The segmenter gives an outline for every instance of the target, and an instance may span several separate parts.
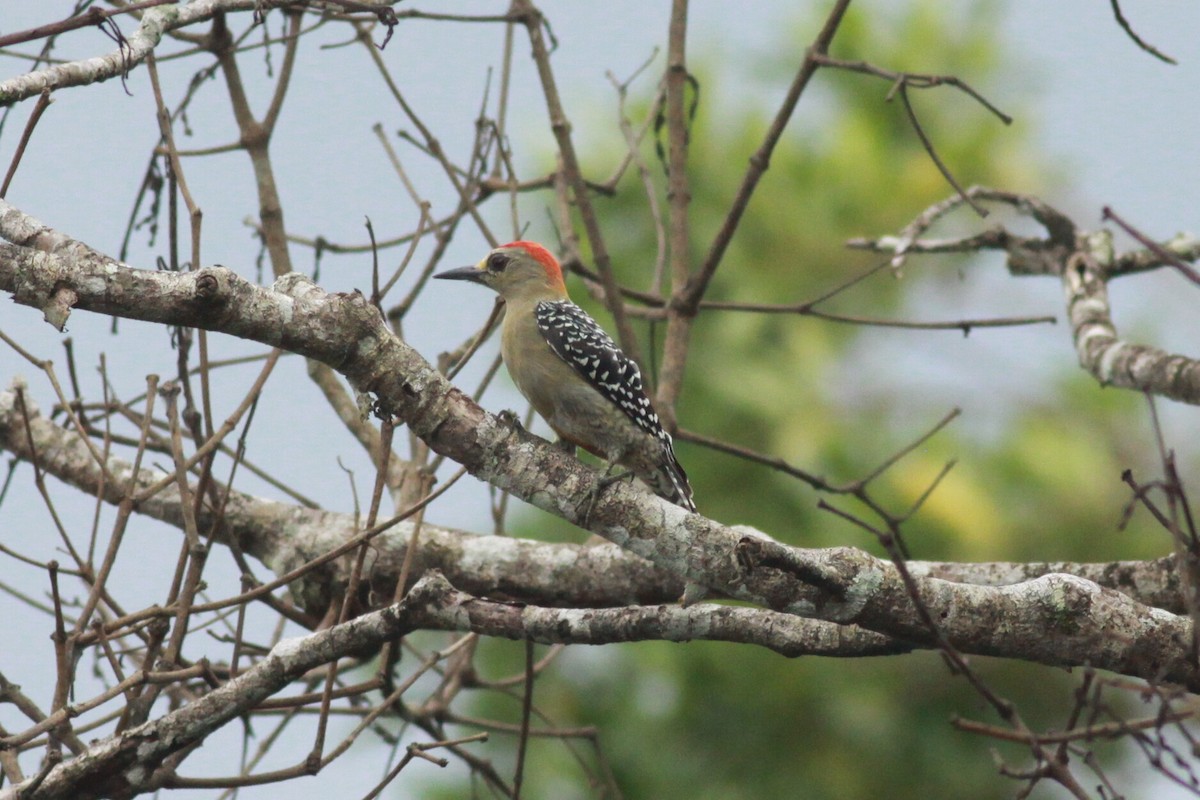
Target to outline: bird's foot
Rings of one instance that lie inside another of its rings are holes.
[[[583,523],[586,528],[589,524],[591,515],[596,503],[599,498],[608,487],[619,481],[629,478],[631,479],[633,474],[631,471],[624,471],[617,474],[611,474],[616,464],[610,464],[608,468],[602,477],[598,479],[591,492],[587,510],[583,518]]]
[[[517,430],[525,430],[518,415],[512,410],[504,409],[497,414],[497,418],[503,423],[511,426]]]

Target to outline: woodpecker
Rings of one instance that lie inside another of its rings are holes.
[[[671,440],[645,392],[638,366],[618,348],[610,336],[582,309],[569,299],[559,263],[545,247],[532,241],[516,241],[494,249],[476,265],[450,270],[433,276],[440,279],[465,280],[485,285],[500,294],[506,305],[501,336],[501,355],[517,388],[565,443],[581,447],[613,465],[621,465],[649,486],[655,494],[690,511],[697,510],[686,474],[675,456]]]

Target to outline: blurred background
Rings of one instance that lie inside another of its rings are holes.
[[[1146,481],[1160,474],[1146,402],[1134,393],[1101,388],[1078,368],[1055,279],[1009,277],[1001,256],[911,258],[901,278],[883,275],[838,297],[827,310],[876,318],[928,321],[1054,315],[1058,324],[957,332],[850,326],[802,317],[713,311],[700,316],[678,417],[683,428],[764,452],[836,482],[858,479],[957,406],[964,415],[885,477],[881,494],[896,510],[914,502],[949,458],[959,462],[907,530],[913,558],[942,560],[1093,561],[1155,557],[1169,552],[1169,540],[1142,512],[1118,530],[1128,493],[1119,477],[1127,467]],[[1008,797],[1019,787],[997,776],[992,751],[1020,766],[1027,751],[954,731],[951,715],[995,721],[986,705],[932,653],[864,661],[794,660],[727,644],[658,644],[568,650],[538,687],[536,703],[561,726],[593,726],[627,798]],[[1106,204],[1156,240],[1200,228],[1200,5],[1164,1],[1125,9],[1136,32],[1179,62],[1173,67],[1139,49],[1100,3],[860,3],[853,6],[830,52],[895,70],[957,75],[1016,120],[1009,127],[953,87],[910,92],[923,126],[958,181],[1035,194],[1093,230]],[[843,246],[849,237],[891,235],[950,192],[883,80],[825,69],[804,96],[718,274],[709,299],[804,303],[878,260]],[[458,200],[437,163],[395,136],[410,129],[364,54],[331,25],[302,48],[272,151],[290,233],[341,244],[365,244],[368,217],[381,241],[415,229],[418,211],[396,178],[371,126],[381,124],[436,218]],[[689,13],[688,59],[700,89],[691,142],[692,254],[702,255],[829,4],[695,2]],[[121,254],[129,220],[157,138],[149,81],[141,68],[124,81],[59,91],[38,127],[6,199],[43,222],[112,255]],[[547,0],[557,80],[588,176],[607,179],[624,154],[615,87],[653,60],[628,91],[627,112],[641,122],[663,66],[669,4],[619,0],[597,5]],[[406,19],[382,53],[408,100],[453,160],[469,155],[489,76],[502,57],[503,26]],[[300,358],[282,360],[249,435],[250,457],[327,508],[353,510],[344,464],[354,472],[361,497],[369,493],[372,467],[309,382]],[[817,510],[814,491],[779,473],[686,443],[677,445],[702,513],[723,522],[750,524],[795,545],[879,547],[861,532]],[[250,219],[258,212],[252,174],[243,152],[186,160],[187,182],[204,212],[202,260],[269,282]],[[174,373],[166,329],[76,312],[67,324],[84,393],[98,398],[100,353],[119,397],[140,394],[147,372]],[[1192,285],[1162,270],[1111,285],[1117,325],[1126,338],[1189,355],[1198,338]],[[404,337],[430,360],[469,337],[491,308],[491,295],[457,285],[427,288],[405,321]],[[4,656],[3,673],[35,696],[52,655],[46,618],[28,614],[12,592],[45,595],[45,575],[9,560],[3,568],[0,612],[26,647]],[[597,207],[620,278],[641,288],[656,244],[644,193],[632,172]],[[982,675],[1038,728],[1065,725],[1077,674],[976,659]],[[543,98],[519,32],[507,124],[522,176],[549,174],[555,154]],[[20,465],[0,508],[0,542],[40,558],[52,558],[56,541],[27,465]],[[559,741],[531,742],[527,797],[594,797],[573,753]],[[202,86],[176,134],[181,148],[216,148],[237,136],[219,77]],[[292,261],[329,290],[370,289],[370,254],[339,255],[294,243]],[[468,477],[427,513],[430,522],[486,533],[492,530],[488,490]],[[122,576],[151,592],[170,577],[144,569],[155,558],[174,563],[177,532],[141,519],[131,533],[145,557],[117,564]],[[0,330],[66,372],[62,338],[32,308],[3,304]],[[1156,775],[1130,746],[1099,751],[1134,796],[1170,797],[1180,789]],[[1179,451],[1185,482],[1198,473],[1195,410],[1159,403],[1167,445]],[[0,34],[67,17],[72,4],[1,1]],[[514,501],[510,534],[582,542],[580,531]],[[239,59],[259,114],[270,99],[279,57],[252,50]],[[466,797],[464,773],[450,770],[401,783],[390,796]],[[552,195],[531,194],[519,200],[525,237],[555,244]],[[166,235],[145,220],[124,244],[128,264],[154,269]],[[29,377],[33,401],[48,410],[54,395],[31,364],[0,348],[0,378]],[[90,28],[63,36],[55,57],[80,58],[113,50],[103,33]],[[1003,223],[1030,234],[1035,227],[999,211],[984,222],[963,211],[935,230],[945,236]],[[489,249],[479,231],[461,228],[443,267],[474,263]],[[167,103],[178,102],[200,60],[161,60]],[[90,526],[95,506],[66,487],[51,485],[68,526]],[[483,657],[496,676],[522,669],[521,645],[488,641]],[[0,163],[7,164],[33,102],[10,109],[0,130]],[[223,420],[259,369],[251,365],[217,373],[231,403],[214,411]],[[504,376],[481,401],[491,411],[525,406]],[[480,701],[479,716],[519,720],[520,696]],[[486,206],[483,214],[502,241],[516,237],[504,201]],[[498,346],[493,340],[456,381],[475,387]],[[262,352],[256,345],[213,336],[217,359]],[[503,14],[504,2],[459,2],[454,14]],[[513,739],[500,736],[485,748],[500,766],[512,760]],[[213,595],[236,592],[237,572],[211,577]],[[377,781],[369,746],[347,758]],[[248,477],[242,489],[277,498],[278,490]],[[0,62],[5,78],[28,68],[11,55]],[[609,318],[575,286],[576,297],[606,325]],[[197,772],[220,742],[188,760]],[[663,186],[650,142],[643,149]],[[1135,700],[1113,698],[1134,715]]]

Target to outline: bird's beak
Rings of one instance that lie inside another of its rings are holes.
[[[436,279],[459,280],[464,280],[479,283],[483,283],[486,272],[476,266],[466,266],[439,273],[433,276]]]

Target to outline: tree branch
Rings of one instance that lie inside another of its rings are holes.
[[[488,415],[386,328],[376,309],[360,294],[328,294],[300,275],[282,276],[271,289],[251,285],[226,268],[208,268],[185,274],[138,271],[97,256],[73,260],[17,246],[0,247],[0,288],[13,293],[16,302],[40,308],[64,285],[74,292],[78,308],[144,320],[201,327],[277,346],[323,361],[341,372],[359,392],[375,394],[379,411],[401,419],[436,452],[457,461],[476,477],[605,538],[673,573],[742,600],[777,611],[862,627],[922,646],[935,641],[893,564],[851,548],[801,549],[729,528],[669,504],[629,484],[616,484],[601,491],[600,474],[522,429],[511,418]],[[1139,605],[1123,595],[1072,576],[1050,575],[1010,587],[977,587],[929,578],[917,580],[919,592],[946,639],[962,652],[1024,659],[1055,665],[1086,664],[1123,673],[1200,688],[1200,671],[1188,658],[1191,620]],[[0,222],[15,209],[0,201]]]
[[[457,587],[474,595],[510,599],[541,606],[589,608],[670,603],[681,595],[683,580],[609,543],[585,545],[477,535],[424,522],[422,536],[424,544],[412,568],[415,575],[438,569]],[[302,507],[230,491],[216,542],[237,546],[281,575],[341,546],[361,532],[352,514]],[[164,475],[156,470],[138,468],[111,454],[105,462],[108,482],[76,431],[57,425],[39,412],[25,391],[28,427],[18,409],[15,388],[0,393],[0,448],[23,460],[30,461],[29,440],[38,449],[40,469],[88,495],[98,495],[112,505],[127,497],[142,495]],[[982,586],[1005,586],[1056,573],[1069,574],[1126,594],[1137,602],[1177,613],[1184,612],[1173,555],[1154,560],[1089,563],[1065,562],[906,562],[912,575]],[[381,596],[390,597],[405,556],[413,525],[405,520],[376,542],[373,578]],[[179,528],[183,522],[176,484],[168,484],[161,492],[137,504],[138,513]],[[292,584],[302,598],[325,593],[348,580],[348,565],[339,561],[312,586]],[[202,506],[199,525],[211,528],[211,507]],[[756,535],[754,528],[736,526],[743,534]]]
[[[139,64],[158,46],[164,33],[210,19],[222,12],[274,7],[287,5],[286,0],[196,0],[186,4],[173,4],[153,7],[146,10],[138,26],[114,52],[101,56],[55,65],[14,77],[0,82],[0,107],[7,106],[49,90],[97,83],[127,74],[130,68]]]

